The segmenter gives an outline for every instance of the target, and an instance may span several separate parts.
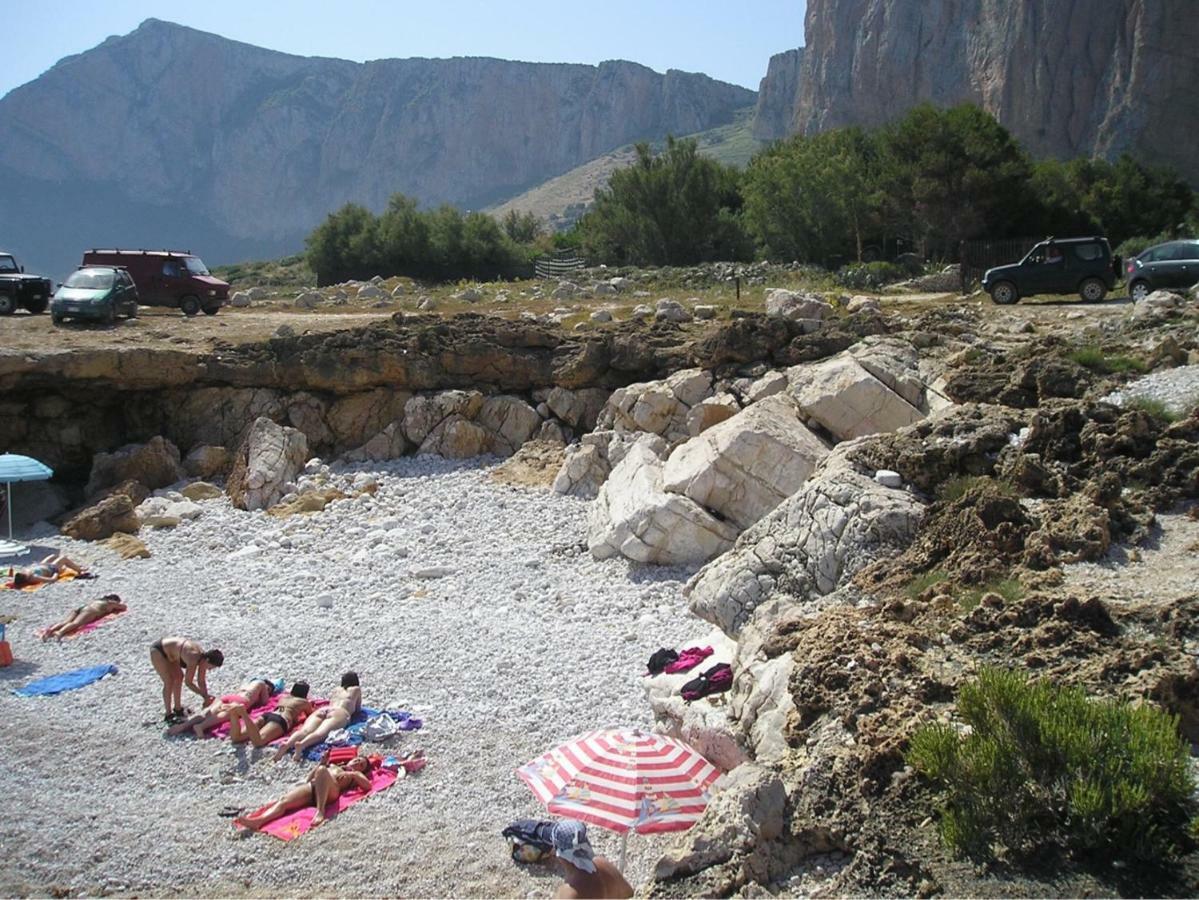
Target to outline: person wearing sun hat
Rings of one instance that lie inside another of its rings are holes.
[[[633,893],[632,888],[615,865],[602,856],[596,856],[588,838],[586,827],[581,821],[566,819],[555,824],[552,834],[554,851],[563,871],[564,881],[554,896],[558,898],[612,898],[618,900],[631,897]]]

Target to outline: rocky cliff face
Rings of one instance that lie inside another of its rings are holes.
[[[699,75],[670,71],[664,75],[622,60],[593,66],[521,63],[482,58],[383,60],[366,63],[285,55],[152,19],[127,36],[111,38],[93,50],[62,60],[46,74],[0,99],[6,138],[0,148],[0,194],[6,198],[0,228],[25,234],[23,252],[33,264],[72,265],[83,245],[182,243],[219,260],[299,247],[299,238],[328,212],[350,200],[379,209],[398,190],[427,202],[477,208],[520,191],[633,140],[694,132],[731,121],[734,110],[753,102],[752,92]]]
[[[803,47],[777,54],[771,57],[766,75],[760,83],[757,105],[754,112],[753,135],[760,140],[773,140],[784,137],[791,133],[797,113],[797,104],[800,92],[800,76],[804,55]]]
[[[773,65],[761,88],[762,103],[796,84],[789,131],[810,133],[842,125],[880,125],[923,100],[942,106],[971,101],[990,111],[1037,156],[1117,155],[1128,150],[1144,161],[1172,165],[1193,181],[1199,182],[1199,150],[1187,134],[1199,108],[1194,89],[1199,73],[1199,16],[1192,0],[950,0],[936,3],[901,0],[808,0],[805,25],[806,47],[797,79],[787,65]],[[760,128],[767,132],[787,104],[774,100]]]

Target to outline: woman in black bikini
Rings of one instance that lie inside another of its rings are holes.
[[[311,806],[316,807],[316,814],[311,822],[314,828],[324,822],[327,805],[337,799],[345,790],[355,787],[369,792],[372,764],[366,757],[358,756],[341,767],[335,765],[321,764],[314,768],[304,783],[291,789],[278,800],[258,812],[235,818],[233,823],[243,828],[257,832],[265,825],[291,812]]]
[[[309,685],[305,682],[295,682],[289,694],[281,695],[275,710],[262,714],[256,721],[250,717],[245,707],[234,707],[229,711],[230,731],[230,740],[235,743],[252,742],[254,747],[262,747],[288,734],[297,723],[313,709],[313,704],[308,699]]]
[[[184,683],[192,691],[202,697],[206,706],[215,699],[209,693],[206,681],[206,674],[209,668],[219,668],[223,663],[223,654],[217,649],[205,651],[197,641],[178,637],[166,637],[151,644],[150,659],[163,684],[162,694],[165,710],[164,720],[170,722],[182,718],[188,712],[182,707],[181,694]]]
[[[62,621],[45,629],[42,633],[42,641],[52,638],[61,639],[74,633],[81,628],[110,614],[126,611],[127,607],[116,594],[109,594],[74,610]]]

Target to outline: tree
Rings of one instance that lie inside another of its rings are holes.
[[[332,214],[308,236],[306,241],[308,265],[317,275],[318,284],[324,285],[336,283],[355,277],[362,278],[368,277],[369,257],[376,252],[375,217],[364,207],[354,204],[347,204]]]
[[[531,244],[544,232],[541,220],[531,212],[520,213],[515,210],[509,210],[501,221],[502,228],[509,239],[518,244]]]
[[[630,166],[613,172],[607,187],[596,190],[594,207],[579,222],[584,245],[590,254],[608,263],[650,265],[686,265],[708,260],[749,258],[751,248],[740,222],[739,173],[734,169],[699,154],[695,140],[667,138],[665,150],[655,155],[646,143],[636,145],[636,159]]]

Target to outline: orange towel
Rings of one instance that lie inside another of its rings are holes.
[[[0,589],[11,590],[19,590],[25,592],[33,592],[46,585],[60,581],[68,581],[76,579],[76,573],[68,571],[59,575],[54,582],[46,582],[28,585],[18,588],[14,584],[11,580],[4,583]]]

